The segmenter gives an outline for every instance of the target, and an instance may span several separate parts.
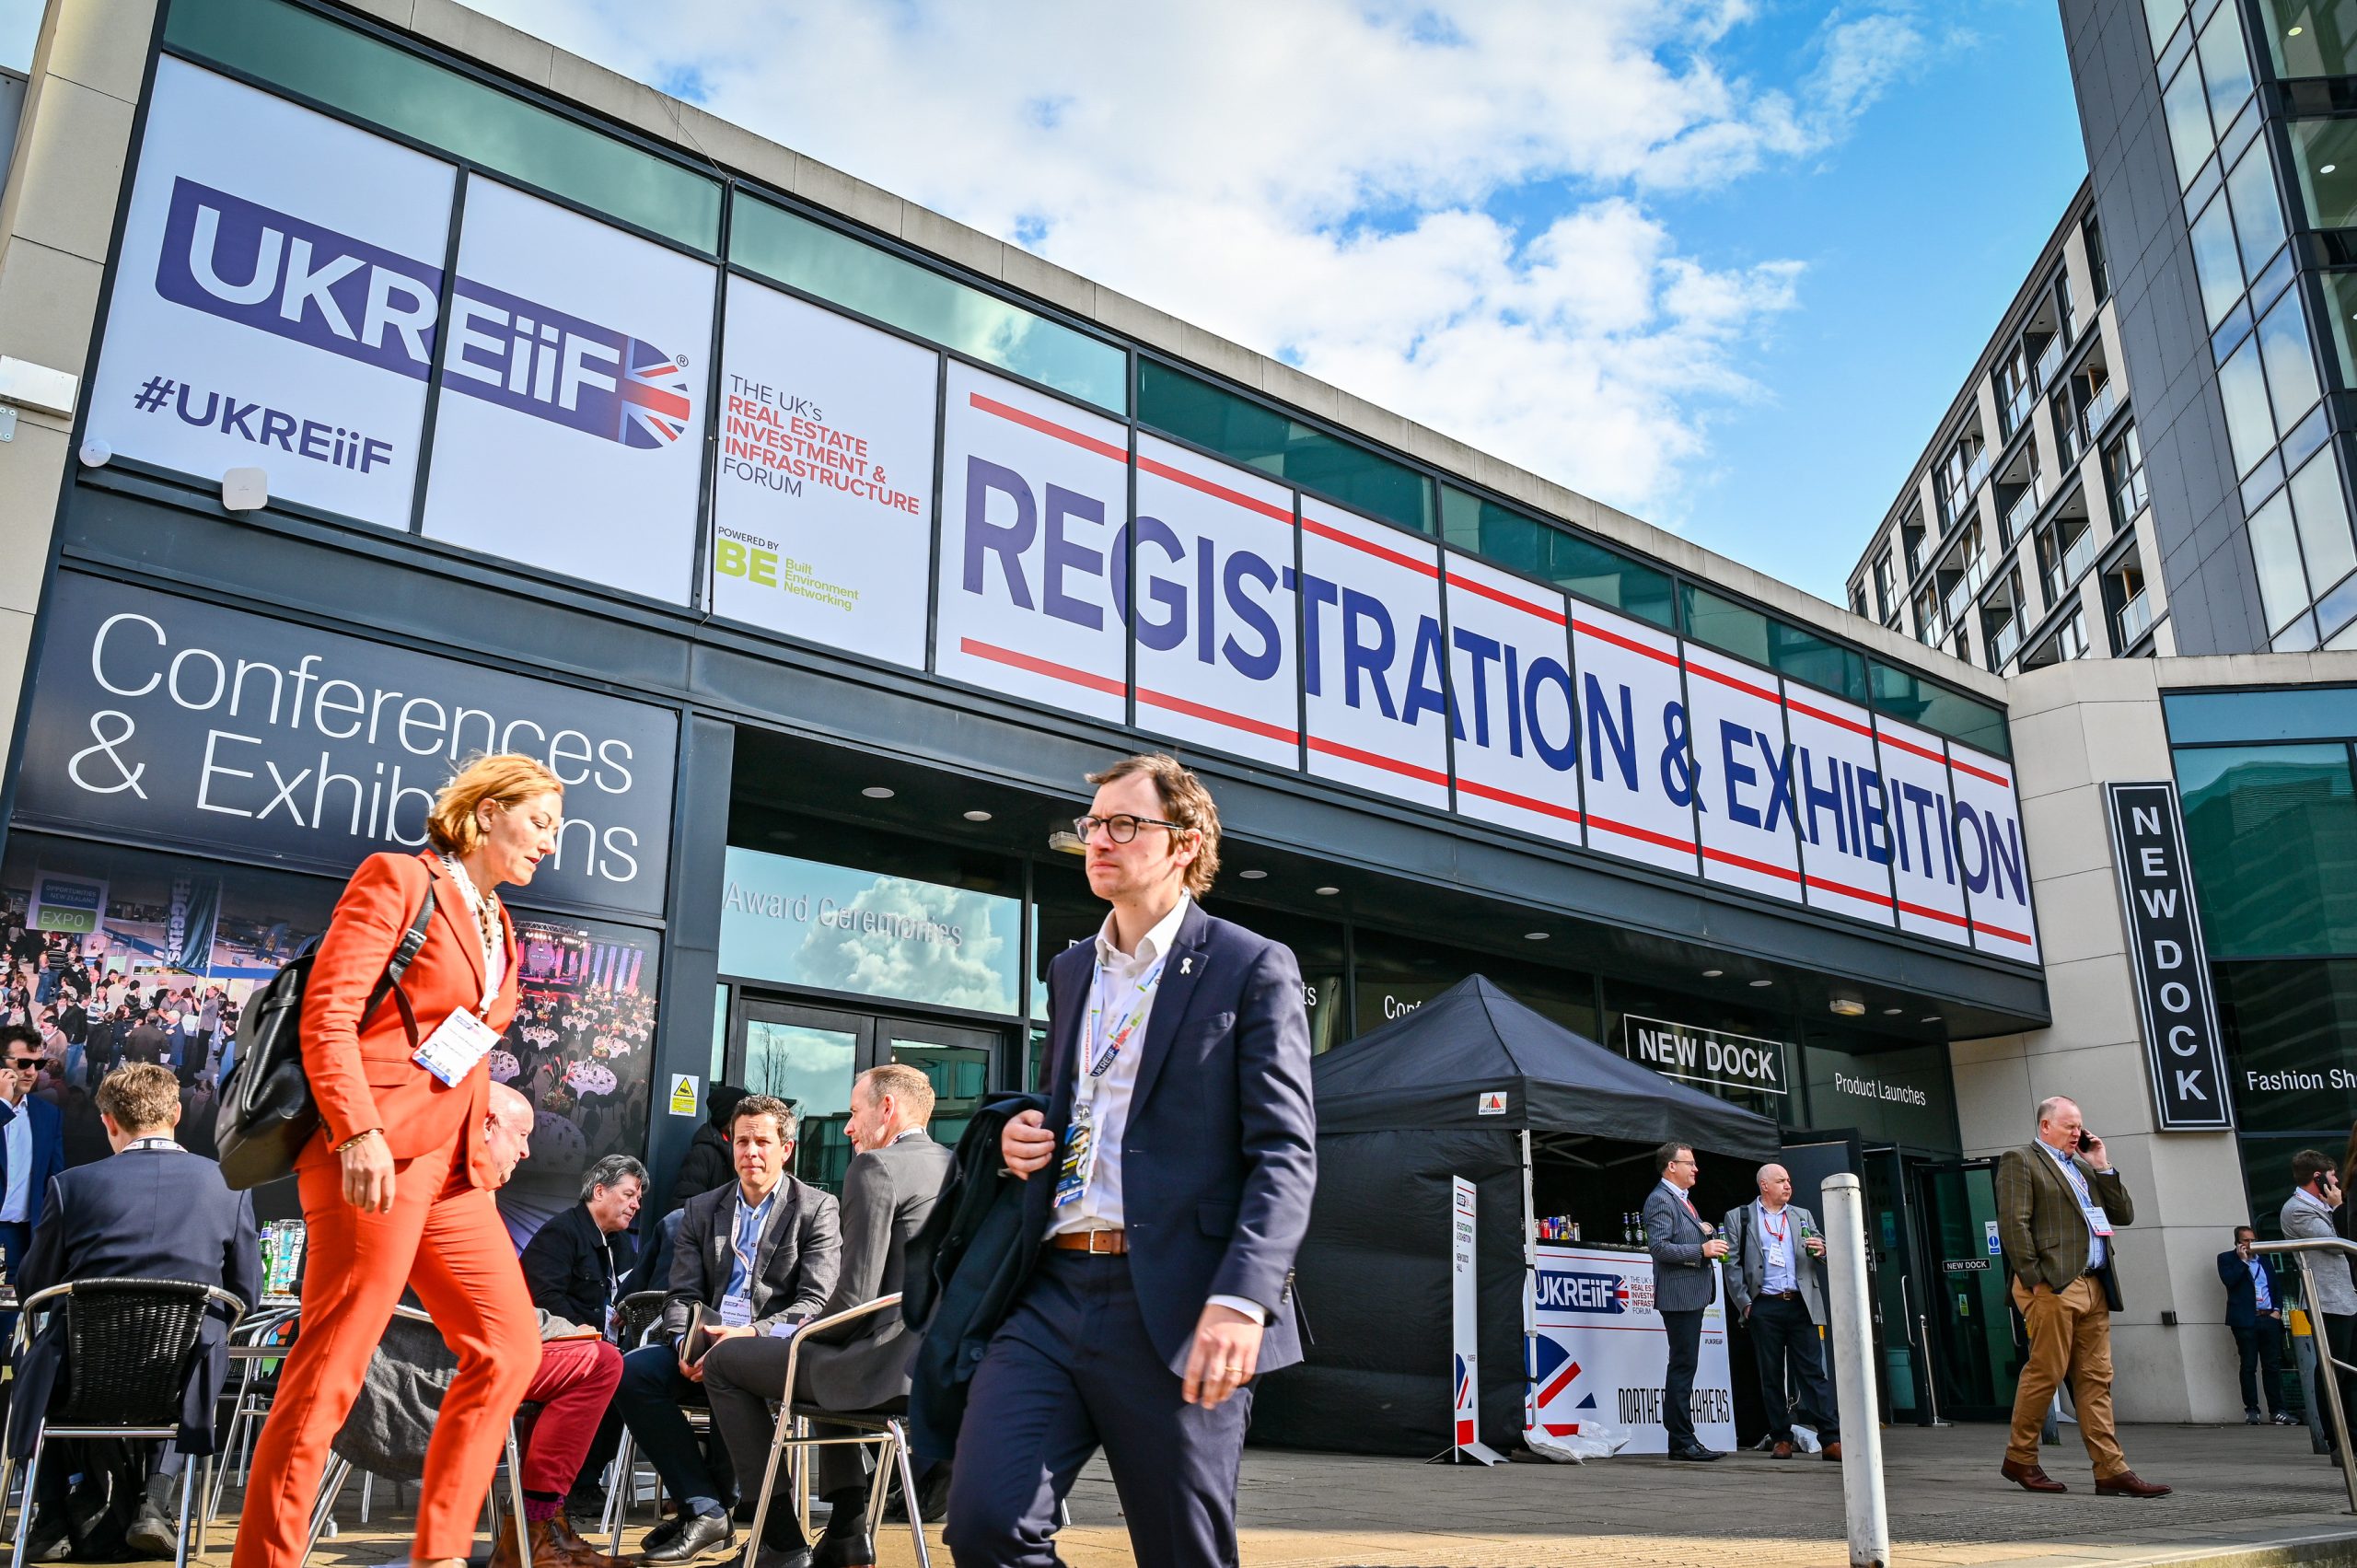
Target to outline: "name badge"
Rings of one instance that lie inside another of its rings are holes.
[[[456,1086],[499,1041],[501,1037],[472,1011],[462,1009],[450,1015],[419,1048],[412,1059],[446,1086]]]
[[[749,1326],[752,1318],[752,1303],[749,1295],[728,1295],[721,1303],[720,1315],[724,1326],[733,1328]]]
[[[2091,1232],[2096,1236],[2107,1237],[2113,1235],[2113,1227],[2106,1213],[2098,1203],[2083,1204],[2083,1213]]]
[[[1093,1122],[1087,1103],[1075,1104],[1073,1121],[1066,1136],[1064,1152],[1052,1201],[1052,1208],[1061,1209],[1079,1201],[1086,1191],[1096,1155]]]

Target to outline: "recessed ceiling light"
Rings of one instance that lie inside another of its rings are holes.
[[[1720,978],[1724,973],[1724,970],[1714,969],[1710,969],[1701,971],[1702,978],[1712,979]]]
[[[1533,931],[1523,934],[1526,941],[1543,941],[1550,938],[1550,933],[1544,931]]]
[[[962,814],[964,819],[970,822],[985,822],[993,819],[993,812],[981,809],[969,809]]]
[[[2304,29],[2299,26],[2293,26],[2288,30],[2287,37],[2296,37],[2301,36]]]
[[[1321,886],[1315,889],[1314,892],[1318,896],[1333,896],[1339,894],[1340,889],[1334,886]]]
[[[1941,1024],[1944,1020],[1940,1016],[1930,1016],[1921,1018],[1920,1022],[1926,1024]]]
[[[894,797],[896,791],[889,787],[877,785],[865,787],[861,793],[868,798],[881,800]]]
[[[1747,982],[1750,988],[1764,988],[1771,985],[1773,981],[1769,979],[1758,979]]]
[[[1248,871],[1240,871],[1236,874],[1242,877],[1248,882],[1256,882],[1269,874],[1256,865]]]
[[[1829,1010],[1836,1016],[1847,1017],[1863,1016],[1867,1009],[1864,1001],[1853,996],[1836,995],[1829,1000]]]
[[[1889,1007],[1883,1010],[1884,1016],[1888,1016],[1900,1015],[1904,1009],[1898,1007]]]
[[[2326,164],[2321,167],[2319,172],[2328,175],[2335,173],[2337,169],[2337,164]]]

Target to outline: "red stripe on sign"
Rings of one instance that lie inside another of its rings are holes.
[[[1779,696],[1776,692],[1700,664],[1696,664],[1689,657],[1686,668],[1692,673],[1725,686],[1771,702],[1776,702]]]
[[[960,651],[970,656],[1115,695],[1126,695],[1127,688],[1122,681],[969,638],[960,638]]]
[[[1705,860],[1713,861],[1780,878],[1798,882],[1802,875],[1796,870],[1758,860],[1704,844],[1701,852]]]
[[[1964,915],[1910,902],[1902,899],[1897,901],[1898,910],[1923,917],[1959,926],[1967,926],[1968,923]]]
[[[1460,792],[1574,823],[1583,820],[1581,812],[1560,805],[1476,782],[1459,775],[1456,784]]]
[[[1923,747],[1885,732],[1880,732],[1881,740],[1899,749],[1935,762],[1943,762],[1946,760],[1941,752]]]
[[[1575,1361],[1567,1362],[1561,1372],[1539,1391],[1536,1402],[1541,1405],[1552,1402],[1573,1381],[1582,1369],[1580,1364]]]
[[[2033,938],[2027,934],[2014,931],[1976,920],[1971,923],[1971,929],[1977,933],[1983,933],[2025,946],[2031,945]]]
[[[1307,743],[1310,749],[1380,770],[1393,772],[1446,787],[1448,782],[1446,773],[1312,735]]]
[[[1821,890],[1837,893],[1886,908],[1891,907],[1895,901],[1890,895],[1859,888],[1830,879],[1810,875],[1804,877],[1806,886]]]
[[[1785,703],[1791,711],[1860,735],[1871,737],[1874,732],[1868,725],[1826,711],[1815,708],[1790,697],[1788,692]]]
[[[1239,507],[1258,513],[1291,527],[1295,521],[1294,514],[1287,509],[1140,454],[1137,462],[1141,470],[1154,474]]]
[[[1965,761],[1952,754],[1949,759],[1951,766],[1959,771],[2001,787],[2011,787],[2011,781],[2004,776]]]
[[[1529,602],[1491,587],[1451,573],[1446,579],[1449,586],[1518,610],[1556,625],[1565,625],[1566,616],[1561,611]]]
[[[1437,565],[1359,538],[1353,534],[1330,525],[1321,523],[1304,516],[1301,527],[1309,532],[1425,575],[1437,578],[1440,575]]]
[[[976,392],[969,395],[973,407],[1086,450],[1125,463],[1130,459],[1127,448],[1057,424]]]
[[[1587,820],[1593,826],[1621,836],[1689,853],[1696,847],[1693,842],[1630,824],[1621,823],[1590,813]]]
[[[1299,738],[1296,731],[1140,686],[1137,694],[1141,703],[1185,714],[1244,732],[1257,735],[1287,744],[1296,744]]]
[[[1474,1422],[1470,1420],[1459,1420],[1457,1423],[1457,1433],[1456,1441],[1460,1446],[1469,1446],[1476,1441]]]
[[[1590,623],[1574,620],[1573,625],[1577,631],[1667,665],[1678,667],[1679,660],[1676,655],[1644,643]]]

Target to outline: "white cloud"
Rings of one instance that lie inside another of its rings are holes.
[[[1887,87],[1936,51],[1909,0],[1833,11],[1771,83],[1736,70],[1736,50],[1762,26],[1749,0],[1492,0],[1434,10],[1394,0],[1200,0],[1187,6],[1109,8],[1043,0],[985,6],[845,0],[725,0],[656,7],[625,0],[474,0],[502,18],[645,81],[690,85],[714,113],[1602,499],[1673,521],[1682,470],[1704,455],[1713,408],[1758,394],[1743,372],[1747,345],[1795,300],[1801,268],[1791,260],[1717,265],[1684,251],[1658,213],[1666,197],[1736,187],[1748,173],[1831,146]]]

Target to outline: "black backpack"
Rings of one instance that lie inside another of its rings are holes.
[[[231,1190],[250,1190],[292,1174],[301,1153],[321,1121],[303,1065],[299,1034],[304,993],[318,944],[316,937],[246,1002],[236,1033],[236,1062],[221,1086],[215,1132],[221,1172]],[[415,1016],[398,982],[425,941],[435,902],[431,888],[392,956],[358,1023],[363,1029],[389,992],[393,993],[412,1044],[418,1040]]]

